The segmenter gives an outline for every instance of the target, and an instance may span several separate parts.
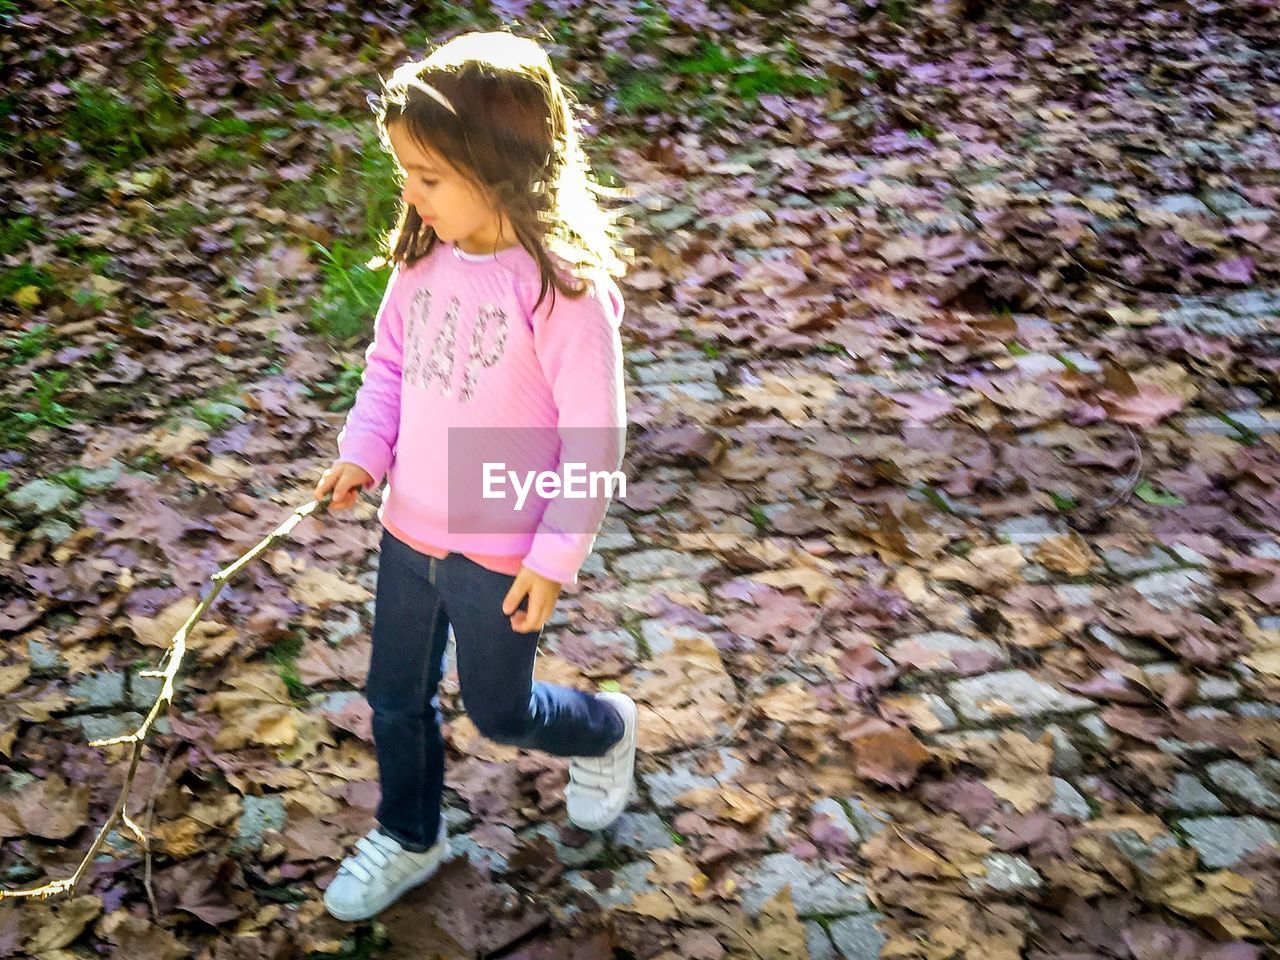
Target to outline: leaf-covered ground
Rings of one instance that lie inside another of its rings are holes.
[[[637,797],[622,821],[597,835],[564,824],[565,760],[488,743],[461,712],[456,673],[446,677],[448,819],[457,857],[374,923],[342,924],[324,914],[321,892],[377,807],[376,767],[363,688],[377,559],[375,506],[309,519],[219,596],[191,642],[174,703],[149,739],[126,809],[152,849],[116,829],[74,898],[0,900],[0,957],[377,957],[1254,960],[1280,935],[1280,398],[1280,12],[1273,2],[753,3],[431,5],[38,3],[0,6],[5,74],[0,236],[1,357],[0,880],[12,890],[71,875],[118,798],[127,748],[87,745],[135,729],[159,692],[152,671],[211,577],[308,500],[350,403],[385,274],[364,267],[394,211],[395,187],[368,121],[363,92],[427,40],[516,18],[542,37],[583,103],[599,171],[634,191],[628,237],[628,498],[616,504],[579,585],[565,590],[538,663],[539,677],[589,687],[617,684],[642,705]]]

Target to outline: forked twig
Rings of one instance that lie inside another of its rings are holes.
[[[290,516],[241,558],[212,575],[213,589],[208,592],[174,636],[171,645],[162,656],[170,658],[166,668],[139,672],[139,676],[162,677],[164,682],[155,702],[139,728],[130,734],[90,741],[88,745],[102,747],[119,743],[132,743],[133,749],[129,766],[117,802],[75,872],[69,877],[48,882],[41,887],[23,890],[0,890],[0,901],[23,897],[45,899],[63,893],[75,896],[77,888],[113,826],[123,823],[147,853],[149,862],[150,847],[145,832],[127,815],[126,806],[146,738],[162,707],[172,701],[175,679],[186,651],[187,637],[225,585],[273,543],[287,536],[298,523],[322,507],[327,508],[332,498],[331,491],[319,500],[313,499],[295,509]]]

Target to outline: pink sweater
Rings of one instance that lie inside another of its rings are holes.
[[[475,451],[508,451],[520,463],[537,463],[565,477],[565,462],[585,463],[588,471],[617,471],[621,466],[626,420],[620,325],[625,305],[617,285],[606,273],[593,276],[591,289],[578,300],[557,291],[553,310],[550,291],[534,313],[541,281],[536,259],[519,244],[484,257],[465,253],[451,243],[439,242],[431,254],[410,267],[394,266],[376,320],[361,387],[337,441],[340,460],[357,464],[372,476],[371,491],[387,480],[377,517],[392,534],[436,558],[458,551],[490,570],[514,576],[522,565],[563,584],[577,583],[577,572],[590,553],[608,502],[601,486],[594,501],[538,498],[531,489],[519,510],[511,492],[499,508],[479,501]],[[475,528],[479,513],[500,528],[486,533]],[[450,471],[451,437],[456,468]],[[458,431],[449,428],[512,428]],[[587,443],[560,438],[591,437]]]

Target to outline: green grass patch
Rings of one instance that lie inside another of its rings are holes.
[[[308,390],[308,396],[322,395],[328,398],[326,409],[332,412],[342,412],[353,406],[363,377],[363,367],[358,363],[344,359],[340,364],[337,374],[330,380],[315,382]]]
[[[184,81],[177,67],[165,53],[166,39],[163,34],[151,34],[144,41],[146,52],[142,58],[124,67],[129,88],[122,92],[98,83],[76,80],[70,82],[69,108],[63,117],[62,135],[80,144],[88,157],[95,161],[109,174],[164,150],[190,144],[193,130],[198,124],[192,112],[175,92]]]
[[[689,90],[681,91],[693,112],[712,120],[724,120],[728,114],[726,106],[713,102],[718,93],[751,104],[764,94],[795,95],[824,92],[832,83],[826,75],[811,76],[792,69],[804,62],[803,55],[789,39],[781,51],[756,54],[746,58],[731,55],[715,40],[703,36],[693,53],[674,57],[664,54],[662,63],[655,69],[636,69],[627,53],[612,50],[603,57],[601,65],[616,90],[614,97],[620,115],[637,115],[649,110],[671,109],[674,94],[663,86],[673,74],[687,78]],[[660,35],[667,21],[655,14],[649,29],[656,36]]]
[[[10,299],[25,287],[35,287],[38,293],[42,294],[55,288],[55,277],[46,269],[29,264],[23,264],[0,273],[0,299]]]
[[[41,323],[16,335],[0,340],[0,365],[9,366],[19,365],[37,356],[46,350],[54,349],[54,345],[60,342],[52,326],[46,323]]]
[[[1069,495],[1061,494],[1055,491],[1046,491],[1053,501],[1055,506],[1059,511],[1068,512],[1078,506],[1078,502],[1074,498]]]
[[[290,695],[296,701],[302,704],[313,690],[301,680],[297,673],[296,661],[304,645],[304,638],[301,631],[294,630],[286,639],[278,641],[268,652],[267,657],[276,667]]]
[[[32,374],[33,384],[20,395],[15,406],[0,409],[0,447],[26,447],[31,432],[39,427],[60,428],[70,425],[79,416],[78,412],[58,401],[71,374],[66,369],[48,372],[38,371]]]
[[[44,236],[43,231],[33,216],[25,215],[5,220],[0,220],[0,256],[11,256],[18,253],[30,244],[39,242]]]
[[[323,256],[321,267],[323,278],[320,293],[312,298],[310,326],[313,331],[338,342],[348,341],[367,332],[379,306],[389,278],[388,273],[367,268],[368,255],[340,241],[330,250],[314,240],[313,245]]]

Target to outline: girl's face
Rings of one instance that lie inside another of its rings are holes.
[[[435,151],[423,148],[411,139],[403,122],[391,122],[386,129],[404,177],[403,197],[436,232],[440,239],[453,243],[466,252],[481,254],[492,252],[499,238],[499,226],[505,239],[514,241],[514,233],[506,219],[490,206],[477,188]]]

